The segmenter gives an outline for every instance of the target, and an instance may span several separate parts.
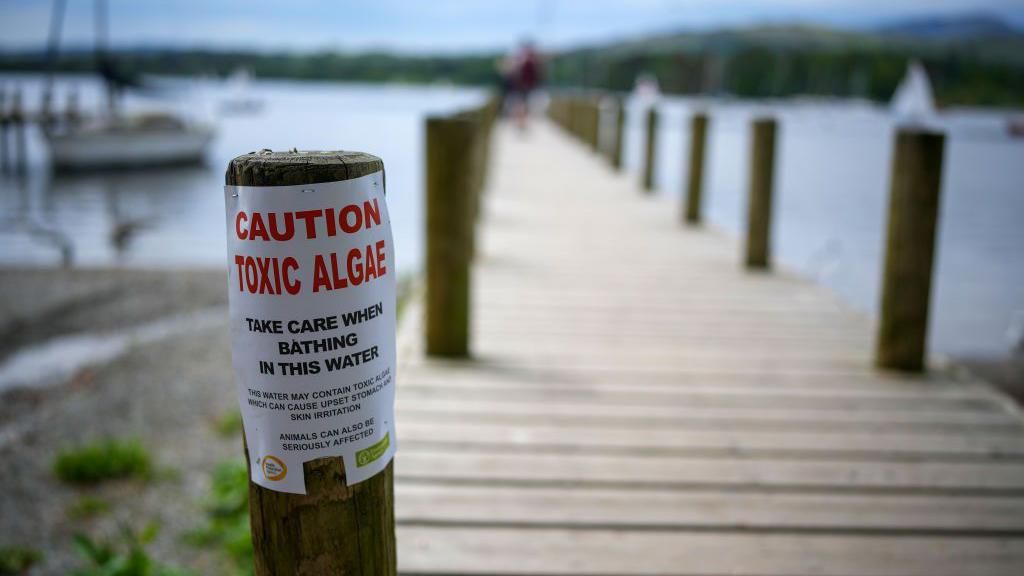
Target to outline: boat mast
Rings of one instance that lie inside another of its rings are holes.
[[[97,67],[106,85],[108,114],[112,117],[117,115],[120,86],[117,83],[108,50],[108,13],[106,0],[95,0],[94,5],[94,55]]]
[[[60,44],[60,39],[66,5],[66,0],[55,0],[51,14],[46,56],[46,75],[42,98],[42,110],[44,114],[48,114],[52,108],[55,79],[56,65]]]

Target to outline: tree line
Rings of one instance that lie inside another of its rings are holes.
[[[939,105],[1024,106],[1024,61],[991,57],[976,47],[955,47],[921,50],[897,46],[770,46],[737,44],[723,50],[697,49],[659,50],[601,48],[574,50],[547,56],[546,81],[553,86],[598,88],[620,91],[631,90],[638,75],[654,76],[665,93],[731,95],[744,98],[769,98],[799,95],[857,97],[884,102],[892,96],[911,59],[921,60],[931,79]],[[463,85],[497,85],[500,80],[496,64],[500,54],[417,56],[383,53],[346,54],[331,52],[301,54],[198,50],[123,50],[112,55],[119,71],[128,75],[225,76],[242,68],[261,78],[333,80],[355,82],[448,83]],[[0,54],[0,71],[42,71],[48,66],[42,53]],[[61,72],[90,72],[96,69],[93,54],[86,52],[63,54],[54,66]]]

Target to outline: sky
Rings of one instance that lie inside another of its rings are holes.
[[[404,52],[486,51],[511,46],[528,37],[547,47],[563,47],[659,32],[764,23],[797,22],[826,24],[841,27],[863,27],[896,18],[978,12],[998,15],[1024,29],[1024,0],[369,0],[109,0],[111,43],[116,46],[193,47],[307,51],[322,50],[357,51],[379,49]],[[0,0],[0,49],[38,48],[45,44],[53,0]],[[93,0],[68,0],[62,40],[69,46],[90,46],[93,40]]]

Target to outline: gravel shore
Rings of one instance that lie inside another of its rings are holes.
[[[217,419],[237,406],[228,344],[225,275],[216,271],[146,271],[102,270],[80,271],[7,269],[0,271],[0,364],[24,351],[59,338],[88,335],[107,337],[170,318],[186,318],[173,332],[128,345],[122,353],[98,365],[83,364],[68,375],[0,392],[0,456],[5,464],[0,470],[0,546],[30,547],[43,553],[43,559],[29,574],[67,574],[80,563],[72,547],[72,534],[114,535],[124,524],[139,528],[156,521],[162,529],[150,549],[155,558],[203,574],[222,573],[222,559],[215,553],[182,543],[182,536],[203,522],[202,502],[208,491],[210,473],[217,462],[241,454],[241,438],[219,436],[214,426]],[[134,438],[142,441],[159,468],[154,480],[109,482],[86,488],[64,485],[53,474],[53,460],[59,450],[100,438]],[[74,520],[67,509],[86,495],[110,501],[111,513],[92,520]]]

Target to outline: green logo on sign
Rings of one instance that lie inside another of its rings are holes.
[[[379,459],[387,450],[390,444],[389,433],[387,433],[380,441],[356,453],[356,461],[357,467],[363,467]]]

